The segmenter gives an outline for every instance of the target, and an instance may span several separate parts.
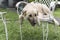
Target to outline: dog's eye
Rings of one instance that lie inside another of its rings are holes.
[[[29,17],[32,17],[32,15],[29,15]]]
[[[36,13],[35,16],[37,16]]]

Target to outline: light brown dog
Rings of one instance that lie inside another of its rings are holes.
[[[22,22],[25,18],[26,19],[30,22],[33,27],[36,23],[40,25],[41,18],[42,19],[47,18],[51,18],[55,23],[55,24],[59,25],[58,20],[57,22],[51,13],[49,8],[44,4],[37,3],[31,2],[32,3],[28,3],[23,9],[21,13],[21,15],[19,15],[19,18],[22,25]]]

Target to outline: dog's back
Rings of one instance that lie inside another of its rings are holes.
[[[49,14],[50,12],[49,8],[44,4],[31,2],[32,3],[29,3],[25,6],[23,10],[25,10],[36,9],[38,12],[42,13]]]
[[[37,8],[38,12],[48,14],[50,13],[50,10],[47,6],[47,5],[39,3],[35,3],[35,7]]]

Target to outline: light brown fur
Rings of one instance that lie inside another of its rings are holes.
[[[51,15],[51,13],[49,9],[46,5],[38,3],[30,2],[32,3],[28,3],[23,9],[20,16],[19,15],[20,21],[22,16],[23,19],[27,19],[31,24],[33,27],[37,22],[40,26],[40,19],[42,19],[45,14],[46,17],[44,18],[48,17],[49,19],[49,15],[53,21],[58,25],[60,24],[54,19],[53,15]],[[21,22],[22,22],[22,21],[21,20]]]

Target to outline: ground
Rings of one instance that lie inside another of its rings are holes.
[[[20,32],[19,21],[18,16],[16,12],[16,11],[8,9],[4,9],[0,8],[0,11],[6,11],[7,13],[7,14],[3,16],[5,17],[7,22],[8,34],[9,40],[20,40]],[[23,35],[23,40],[42,40],[42,27],[40,26],[39,28],[36,24],[36,27],[32,27],[29,22],[25,20],[22,28],[22,35],[23,33],[22,37]],[[57,32],[59,33],[55,34],[54,29],[55,29],[53,24],[49,24],[49,31],[48,40],[60,40],[60,27],[59,26],[55,26],[58,28],[56,32]],[[4,26],[1,20],[0,23],[0,40],[6,40],[5,33]],[[60,17],[60,8],[57,8],[54,13],[55,18],[56,17]]]

